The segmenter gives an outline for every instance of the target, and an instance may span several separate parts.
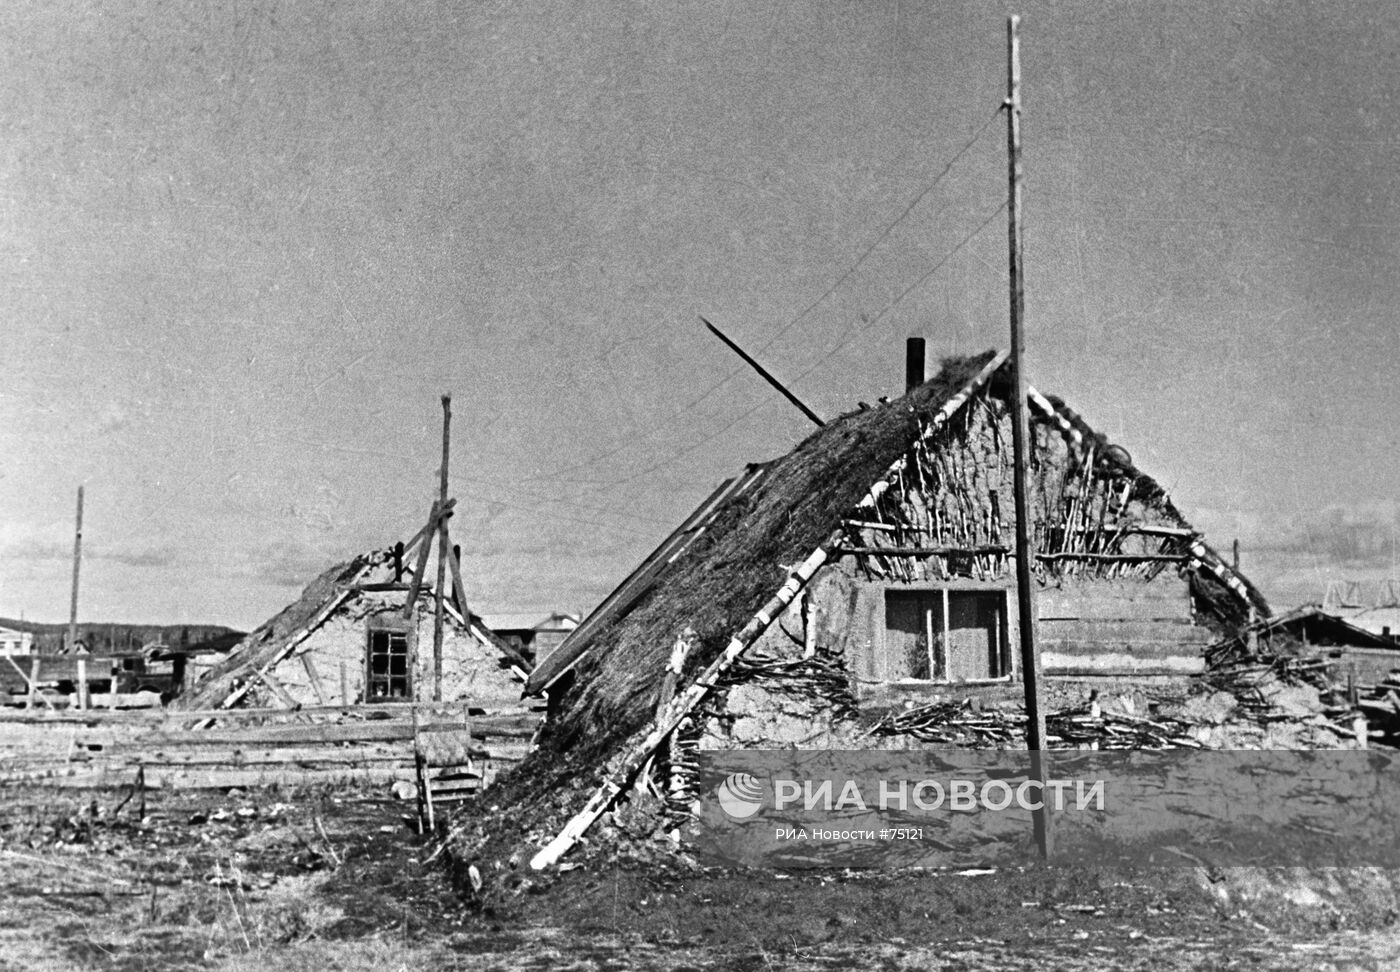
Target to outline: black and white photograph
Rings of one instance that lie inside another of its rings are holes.
[[[0,972],[346,970],[1384,970],[1400,966],[1400,380],[1400,7],[1383,0],[859,0],[14,1],[0,7]]]

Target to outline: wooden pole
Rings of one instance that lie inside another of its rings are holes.
[[[68,651],[77,654],[77,620],[82,531],[84,488],[80,485],[78,489],[76,519],[74,554],[68,636]],[[86,709],[88,691],[86,661],[79,655],[77,662],[77,704],[79,709]]]
[[[444,620],[444,593],[447,561],[451,554],[445,514],[439,519],[438,536],[438,554],[436,578],[433,655],[433,702],[442,702],[442,655]],[[447,501],[450,441],[451,395],[442,395],[443,414],[442,457],[440,476],[439,508],[445,508]]]
[[[1039,704],[1039,656],[1036,643],[1034,595],[1031,574],[1032,555],[1027,476],[1029,445],[1027,406],[1027,384],[1024,365],[1024,290],[1021,222],[1022,168],[1020,129],[1021,102],[1020,93],[1019,15],[1008,18],[1008,97],[1005,105],[1008,121],[1008,153],[1009,197],[1008,213],[1012,394],[1012,403],[1016,568],[1020,653],[1025,696],[1027,746],[1031,757],[1031,775],[1040,783],[1042,794],[1047,776],[1044,752],[1045,716]],[[1043,858],[1050,856],[1051,840],[1046,801],[1041,800],[1041,809],[1033,813],[1036,844]]]
[[[418,548],[414,570],[402,617],[407,621],[412,621],[415,617],[416,605],[433,540],[433,534],[444,511],[438,502],[434,501],[430,511],[430,516],[424,528],[420,532],[421,544]]]
[[[28,692],[26,704],[26,709],[33,709],[35,700],[38,695],[38,678],[40,666],[40,656],[36,654],[32,658],[28,680]],[[13,659],[10,664],[14,664]],[[54,707],[50,703],[50,708]]]
[[[702,316],[701,320],[709,330],[732,350],[811,421],[819,427],[824,427],[825,423],[819,416],[734,342],[714,325]]]

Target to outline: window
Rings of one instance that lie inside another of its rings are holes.
[[[1002,590],[887,590],[885,597],[885,672],[887,681],[921,680],[947,682],[984,680],[1004,677],[1010,673],[1006,617],[1006,592]]]
[[[371,702],[401,699],[408,700],[412,699],[409,657],[408,633],[404,631],[380,630],[370,630],[367,664],[366,700]]]

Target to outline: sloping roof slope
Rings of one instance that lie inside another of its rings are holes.
[[[708,497],[567,637],[561,645],[535,668],[524,686],[526,694],[536,694],[572,668],[610,623],[628,612],[657,582],[663,570],[680,559],[713,524],[719,511],[727,501],[742,495],[766,475],[770,464],[750,464],[741,475],[726,480]]]
[[[547,741],[552,749],[583,740],[590,751],[600,750],[644,728],[654,711],[658,689],[675,640],[687,626],[696,633],[698,646],[687,659],[687,672],[702,668],[721,653],[730,638],[787,578],[787,566],[804,559],[828,537],[883,473],[906,452],[919,431],[920,418],[933,414],[995,358],[994,351],[975,356],[945,360],[939,375],[896,401],[840,416],[777,460],[750,469],[709,498],[573,635],[547,662],[553,672],[574,664],[579,687],[570,695]],[[571,653],[554,664],[567,646]],[[548,682],[548,672],[532,684]]]

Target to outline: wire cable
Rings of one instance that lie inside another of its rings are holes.
[[[1007,203],[1003,202],[962,239],[936,264],[887,303],[876,316],[848,329],[849,333],[833,348],[791,381],[800,381],[818,369],[843,349],[860,333],[882,320],[889,312],[942,268],[1001,214],[1007,209]],[[597,484],[593,489],[609,488],[629,484],[693,452],[726,432],[761,408],[774,403],[774,399],[764,397],[720,428],[664,459],[620,480]]]
[[[845,272],[821,294],[779,328],[772,336],[753,353],[759,354],[769,349],[783,335],[802,321],[834,293],[861,268],[872,254],[941,182],[999,118],[1003,109],[1000,103],[996,110],[965,142],[926,186],[888,223]],[[639,440],[630,437],[625,443],[581,463],[545,474],[523,477],[521,481],[546,480],[557,481],[559,476],[592,467],[637,445]],[[745,373],[745,369],[735,368],[697,396],[658,422],[667,423],[687,414],[738,375]]]

